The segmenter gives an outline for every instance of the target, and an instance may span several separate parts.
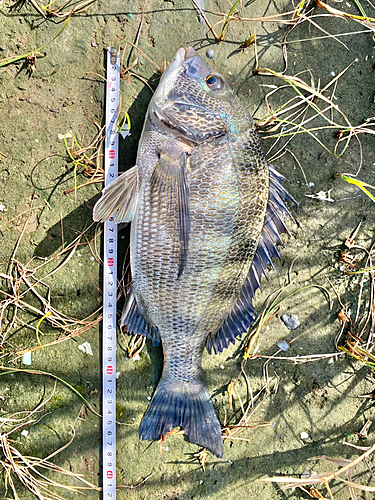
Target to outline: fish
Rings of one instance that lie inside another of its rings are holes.
[[[190,441],[206,448],[221,458],[224,452],[222,430],[206,384],[202,367],[202,358],[205,347],[210,352],[220,353],[244,333],[254,322],[256,315],[252,300],[269,266],[273,268],[272,259],[280,256],[277,245],[284,245],[280,234],[289,232],[284,221],[292,216],[285,202],[294,200],[282,184],[284,178],[267,160],[254,120],[221,74],[208,65],[192,47],[179,49],[164,73],[149,104],[138,148],[136,165],[123,173],[104,190],[93,211],[94,220],[100,222],[113,217],[116,223],[131,222],[130,239],[131,282],[121,319],[128,332],[145,336],[163,347],[163,367],[161,376],[140,425],[139,434],[142,440],[157,440],[179,426]]]

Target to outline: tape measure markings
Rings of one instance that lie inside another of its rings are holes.
[[[103,392],[102,408],[103,418],[102,427],[103,433],[102,437],[103,493],[103,500],[116,500],[116,337],[117,317],[116,310],[117,288],[117,226],[111,217],[104,225],[104,251],[103,274],[103,307],[102,368],[103,378],[102,382]],[[105,162],[105,186],[118,177],[118,148],[119,136],[117,132],[117,119],[119,111],[120,95],[120,52],[110,46],[107,50],[106,114]]]

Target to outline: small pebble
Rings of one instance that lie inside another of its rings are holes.
[[[308,439],[309,436],[307,432],[301,432],[301,439],[304,440]]]
[[[213,49],[208,49],[206,53],[206,57],[209,59],[213,59],[215,55],[215,53]]]
[[[285,352],[286,351],[289,349],[289,343],[284,340],[278,340],[277,342],[277,346],[283,351]]]
[[[294,314],[285,314],[281,316],[281,319],[285,325],[288,329],[293,330],[297,329],[300,325],[300,322],[298,316]]]

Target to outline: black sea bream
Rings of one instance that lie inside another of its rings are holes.
[[[121,318],[129,333],[139,333],[163,344],[164,364],[161,378],[141,423],[139,432],[142,440],[157,439],[179,425],[191,441],[208,448],[220,458],[223,454],[222,431],[206,385],[202,368],[203,348],[219,353],[250,327],[255,317],[252,299],[261,279],[273,257],[279,256],[276,245],[282,243],[280,233],[287,231],[283,220],[289,213],[284,201],[293,199],[281,185],[283,177],[268,163],[252,118],[221,75],[207,65],[193,48],[180,48],[164,73],[149,106],[138,150],[137,165],[126,172],[105,189],[94,209],[94,220],[103,221],[114,215],[117,222],[131,222],[131,290]]]

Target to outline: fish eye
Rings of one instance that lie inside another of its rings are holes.
[[[224,86],[224,83],[222,79],[218,76],[213,75],[209,75],[206,79],[206,82],[208,86],[211,90],[218,91],[222,90]]]

